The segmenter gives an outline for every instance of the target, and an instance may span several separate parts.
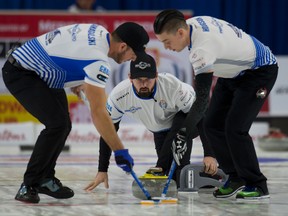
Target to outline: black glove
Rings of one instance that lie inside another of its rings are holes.
[[[181,128],[176,135],[172,143],[172,150],[174,159],[178,166],[182,165],[181,164],[180,161],[183,157],[187,150],[186,134],[186,130],[185,128]]]
[[[122,150],[118,150],[114,151],[115,159],[117,166],[119,166],[122,170],[127,172],[131,172],[132,169],[134,165],[134,161],[132,157],[130,155],[128,151],[128,149],[120,149]]]

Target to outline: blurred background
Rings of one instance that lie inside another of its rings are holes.
[[[258,136],[269,135],[270,128],[275,128],[281,133],[288,134],[288,41],[288,29],[286,23],[288,19],[288,1],[284,0],[162,0],[46,0],[0,0],[0,67],[5,61],[5,54],[14,44],[20,44],[33,37],[43,34],[60,26],[77,22],[93,22],[105,26],[110,32],[121,23],[125,21],[134,21],[143,25],[150,35],[151,39],[148,45],[148,52],[156,58],[159,72],[167,72],[172,73],[185,82],[192,84],[193,79],[191,66],[188,61],[186,50],[179,54],[167,52],[155,38],[152,25],[155,15],[163,9],[172,8],[182,10],[187,17],[203,15],[213,16],[228,21],[252,35],[268,46],[277,57],[279,61],[280,70],[278,80],[255,122],[263,125],[253,135]],[[31,122],[36,122],[8,93],[3,83],[1,73],[0,78],[0,142],[8,142],[7,133],[22,135],[12,129],[16,127],[11,125],[12,131],[5,131],[10,123]],[[89,112],[85,106],[72,95],[68,95],[73,123],[90,123]],[[111,61],[113,72],[107,88],[107,94],[118,83],[127,77],[127,64],[117,65]],[[132,123],[128,119],[123,122]],[[84,131],[77,131],[78,135]]]
[[[288,33],[287,24],[285,24],[288,19],[288,1],[284,0],[96,0],[92,1],[95,9],[102,8],[106,10],[106,12],[113,11],[147,11],[154,10],[158,11],[163,9],[172,8],[184,10],[192,10],[194,16],[205,15],[214,16],[228,21],[234,24],[240,28],[253,35],[272,49],[275,54],[280,55],[288,55],[288,42],[287,44]],[[0,9],[5,10],[67,10],[69,6],[75,3],[75,0],[20,0],[0,0]],[[83,0],[86,1],[91,1],[91,0]]]

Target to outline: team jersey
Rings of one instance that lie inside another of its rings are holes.
[[[109,95],[107,102],[107,109],[111,116],[113,123],[119,122],[124,114],[142,123],[149,130],[153,132],[158,132],[168,130],[172,125],[173,118],[178,111],[188,112],[196,98],[194,90],[190,85],[182,82],[171,74],[163,73],[159,74],[155,85],[152,97],[148,99],[139,98],[134,88],[129,79],[127,79],[121,82],[115,87],[113,89]]]
[[[110,44],[108,31],[102,26],[95,24],[74,24],[72,25],[64,26],[28,41],[14,51],[12,55],[24,68],[35,71],[44,82],[51,88],[61,88],[77,86],[85,82],[99,87],[104,88],[110,72],[111,71],[107,56]]]
[[[277,63],[275,56],[271,52],[269,48],[261,43],[254,37],[244,32],[240,29],[225,21],[207,16],[200,16],[188,19],[186,22],[190,28],[190,35],[191,41],[189,47],[190,52],[189,59],[193,67],[195,75],[205,72],[209,70],[214,71],[213,75],[218,77],[227,78],[233,78],[239,75],[243,71],[249,69],[256,69],[265,65],[272,65]]]

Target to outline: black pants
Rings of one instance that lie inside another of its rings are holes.
[[[182,112],[179,112],[175,115],[172,126],[169,131],[165,131],[156,133],[153,133],[156,152],[158,157],[158,160],[156,165],[157,167],[161,167],[163,169],[164,173],[168,175],[173,160],[172,147],[172,143],[177,133],[182,126],[187,114],[186,114]],[[190,139],[192,140],[187,140],[187,150],[184,155],[180,162],[182,166],[177,166],[176,170],[174,174],[173,179],[179,184],[179,180],[181,169],[185,166],[189,164],[190,164],[190,160],[192,148],[192,141],[194,140]]]
[[[46,127],[41,132],[37,139],[24,176],[24,183],[31,186],[39,184],[44,179],[54,177],[55,173],[55,168],[57,159],[63,148],[68,135],[71,130],[71,123],[68,110],[68,104],[66,94],[64,89],[50,89],[39,77],[34,71],[31,71],[17,68],[7,61],[2,69],[3,77],[4,82],[7,88],[25,109],[40,121]]]
[[[278,65],[272,65],[270,66],[265,66],[253,71],[247,70],[244,75],[231,79],[219,78],[213,92],[207,115],[205,118],[204,124],[208,140],[211,144],[215,153],[218,162],[223,171],[233,177],[239,177],[246,181],[247,186],[260,186],[264,192],[268,191],[266,178],[261,172],[252,139],[249,134],[250,128],[272,88],[276,80],[278,72]],[[266,96],[262,99],[258,93],[262,90],[264,93],[266,90]]]

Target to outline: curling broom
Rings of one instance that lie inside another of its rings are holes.
[[[179,201],[178,200],[177,198],[166,197],[167,192],[172,178],[176,168],[176,164],[174,160],[173,160],[168,176],[168,177],[162,192],[161,197],[151,197],[151,196],[148,191],[144,186],[140,180],[138,178],[133,170],[132,169],[131,173],[134,179],[140,188],[147,198],[147,200],[141,200],[140,203],[145,205],[162,204],[175,204]]]

